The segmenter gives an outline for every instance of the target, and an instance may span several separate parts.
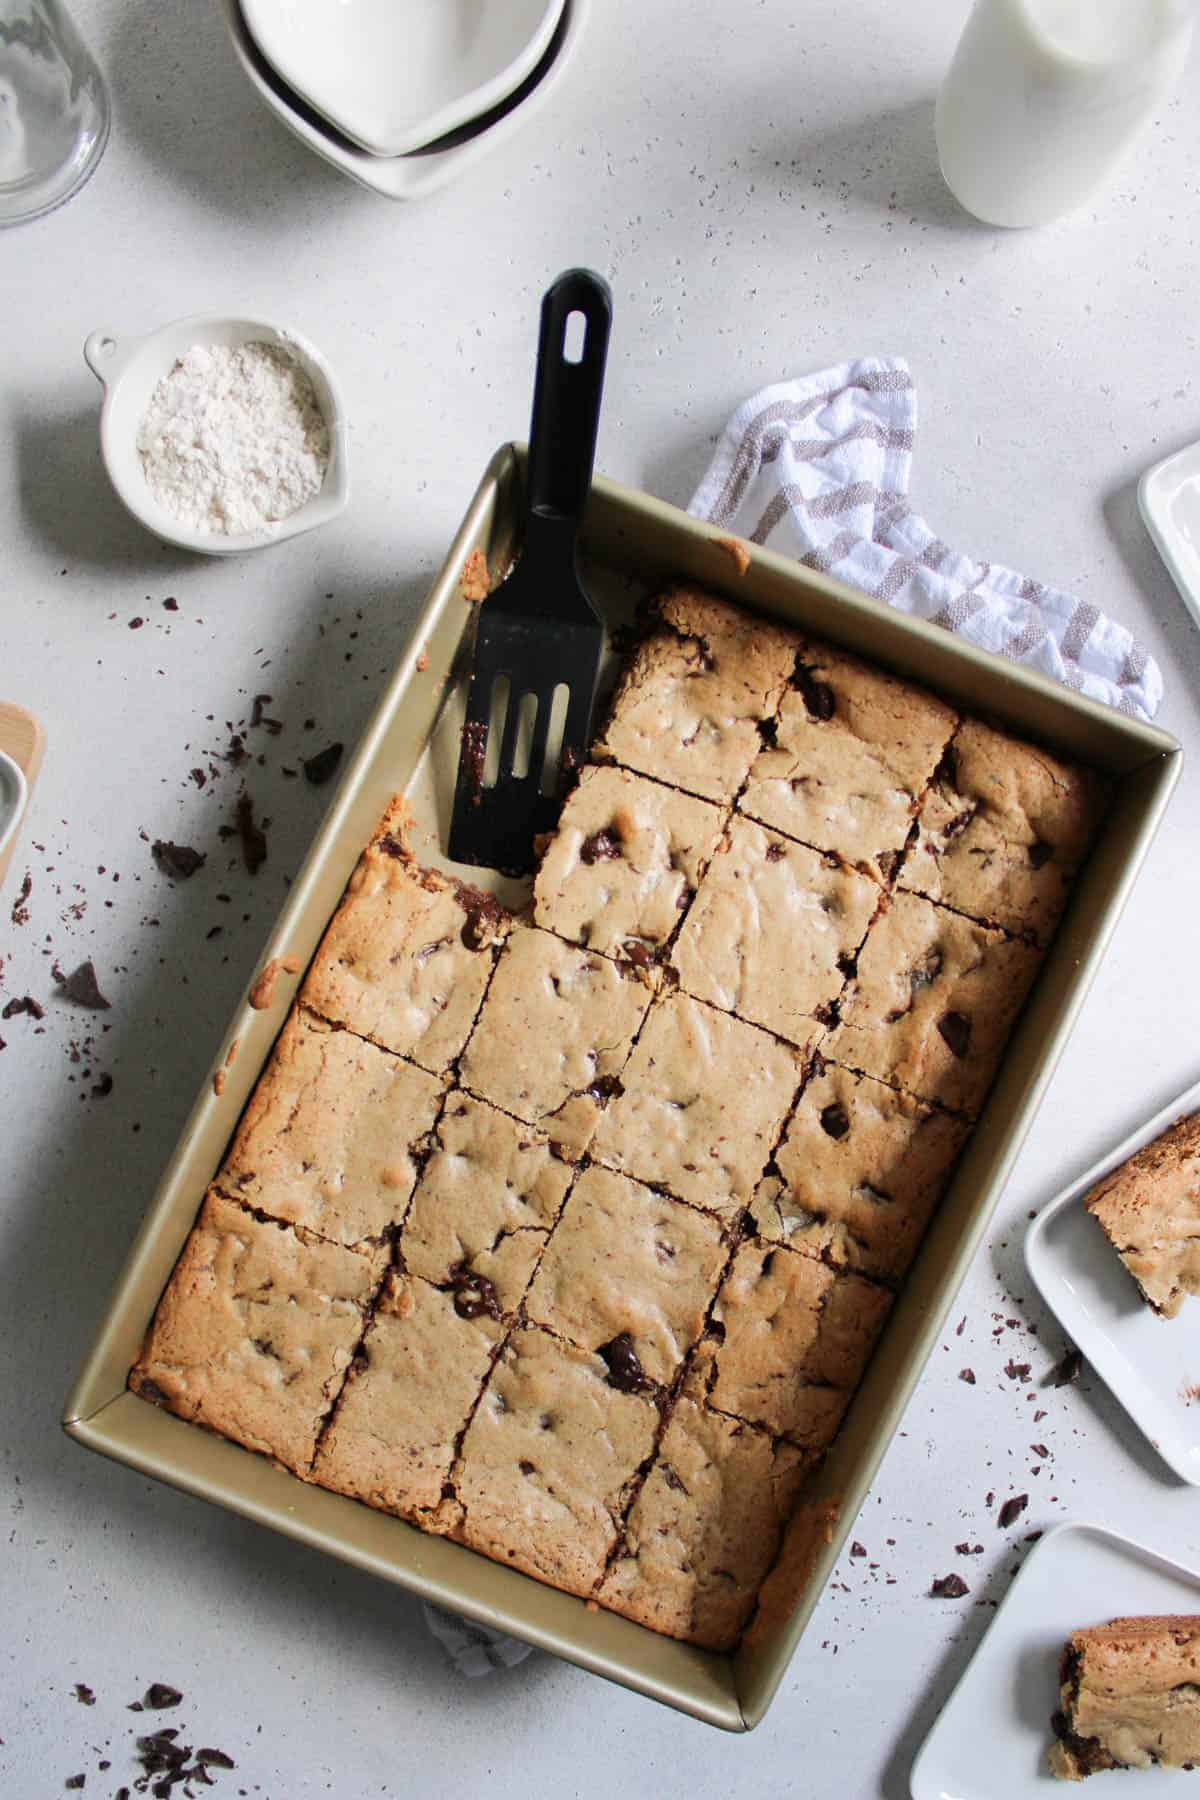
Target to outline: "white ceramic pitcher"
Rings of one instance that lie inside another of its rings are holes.
[[[976,0],[938,99],[936,121],[938,152],[945,181],[964,207],[989,224],[1026,227],[1045,223],[1079,206],[1107,180],[1121,156],[1175,86],[1186,60],[1192,32],[1193,0]]]

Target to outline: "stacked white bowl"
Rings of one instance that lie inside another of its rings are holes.
[[[579,42],[590,0],[345,0],[337,6],[314,0],[220,0],[240,65],[268,108],[312,150],[356,181],[392,199],[414,199],[436,190],[510,136],[552,94]]]

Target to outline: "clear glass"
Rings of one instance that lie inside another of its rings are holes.
[[[107,90],[97,66],[60,0],[0,0],[0,226],[29,221],[59,206],[77,192],[96,167],[108,139],[110,114]]]

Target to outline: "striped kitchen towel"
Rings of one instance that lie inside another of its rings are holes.
[[[797,558],[811,568],[832,574],[903,611],[941,625],[975,644],[1051,675],[1077,690],[1144,720],[1152,719],[1163,697],[1158,665],[1124,628],[1088,602],[996,563],[978,562],[952,549],[913,511],[908,499],[917,411],[915,386],[904,360],[868,357],[759,391],[734,414],[688,510],[738,536]]]

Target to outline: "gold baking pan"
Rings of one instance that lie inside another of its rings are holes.
[[[737,1654],[717,1655],[680,1644],[344,1497],[310,1486],[257,1456],[141,1400],[126,1390],[126,1376],[198,1208],[358,855],[392,794],[407,789],[417,818],[417,852],[435,861],[449,821],[472,615],[459,587],[467,553],[481,547],[495,576],[510,557],[520,516],[522,449],[509,445],[489,465],[408,645],[343,779],[262,958],[289,958],[299,973],[280,972],[269,1005],[252,1007],[249,988],[212,1063],[225,1074],[221,1095],[206,1082],[149,1209],[65,1410],[65,1428],[84,1445],[235,1511],[724,1729],[742,1732],[761,1720],[838,1555],[987,1224],[1179,774],[1182,752],[1171,737],[768,551],[755,551],[744,575],[715,530],[656,500],[597,478],[589,506],[583,543],[589,587],[612,621],[628,616],[638,597],[665,577],[688,577],[871,658],[1114,778],[1115,802],[1021,1019],[982,1118],[884,1332],[876,1355],[783,1556],[797,1574],[792,1595],[778,1594]],[[827,1502],[832,1526],[805,1530]]]

